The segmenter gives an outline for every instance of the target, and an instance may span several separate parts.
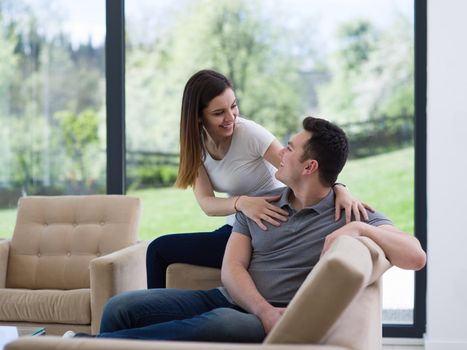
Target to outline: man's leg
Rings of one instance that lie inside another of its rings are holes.
[[[233,306],[225,308],[218,308],[187,319],[179,319],[150,325],[143,327],[123,330],[110,333],[101,333],[98,337],[113,338],[125,338],[149,340],[168,340],[191,341],[232,342],[242,342],[257,343],[262,342],[265,337],[264,329],[260,320],[255,316],[232,308]]]
[[[149,290],[141,290],[122,293],[111,298],[105,306],[102,318],[100,333],[108,333],[127,329],[138,328],[174,320],[181,320],[188,319],[220,307],[230,307],[231,305],[218,289],[214,289],[207,291],[199,291],[176,289],[153,289]]]

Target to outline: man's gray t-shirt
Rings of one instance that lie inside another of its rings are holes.
[[[236,214],[236,218],[232,232],[238,232],[251,238],[252,250],[252,256],[248,270],[260,294],[269,302],[275,304],[287,304],[292,298],[309,273],[318,261],[326,236],[346,224],[343,214],[339,220],[335,222],[335,198],[334,191],[330,190],[329,194],[317,204],[297,211],[293,209],[289,200],[290,188],[284,187],[270,192],[264,195],[281,194],[280,199],[274,204],[289,212],[288,220],[277,227],[265,222],[268,229],[264,231],[253,221],[240,212]],[[387,224],[392,225],[391,221],[386,218],[381,214],[368,212],[370,225],[377,226]],[[230,300],[229,295],[222,290]]]

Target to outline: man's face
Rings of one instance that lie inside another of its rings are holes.
[[[301,159],[303,152],[303,147],[307,141],[311,138],[311,133],[307,131],[301,131],[301,132],[292,137],[288,143],[287,146],[282,149],[281,154],[281,159],[279,167],[275,175],[278,180],[289,186],[301,177],[303,171],[306,166],[305,162],[302,162]]]

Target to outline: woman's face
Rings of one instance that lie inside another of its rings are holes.
[[[235,120],[239,113],[235,94],[231,88],[227,88],[225,91],[211,100],[208,105],[203,111],[203,126],[212,138],[219,138],[230,137],[233,133]]]

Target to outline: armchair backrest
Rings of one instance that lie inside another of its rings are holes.
[[[136,243],[137,239],[140,214],[140,199],[119,195],[89,195],[87,196],[35,196],[19,198],[16,224],[11,242],[9,255],[6,284],[6,288],[49,289],[67,289],[90,288],[89,262],[96,257],[110,253]]]

